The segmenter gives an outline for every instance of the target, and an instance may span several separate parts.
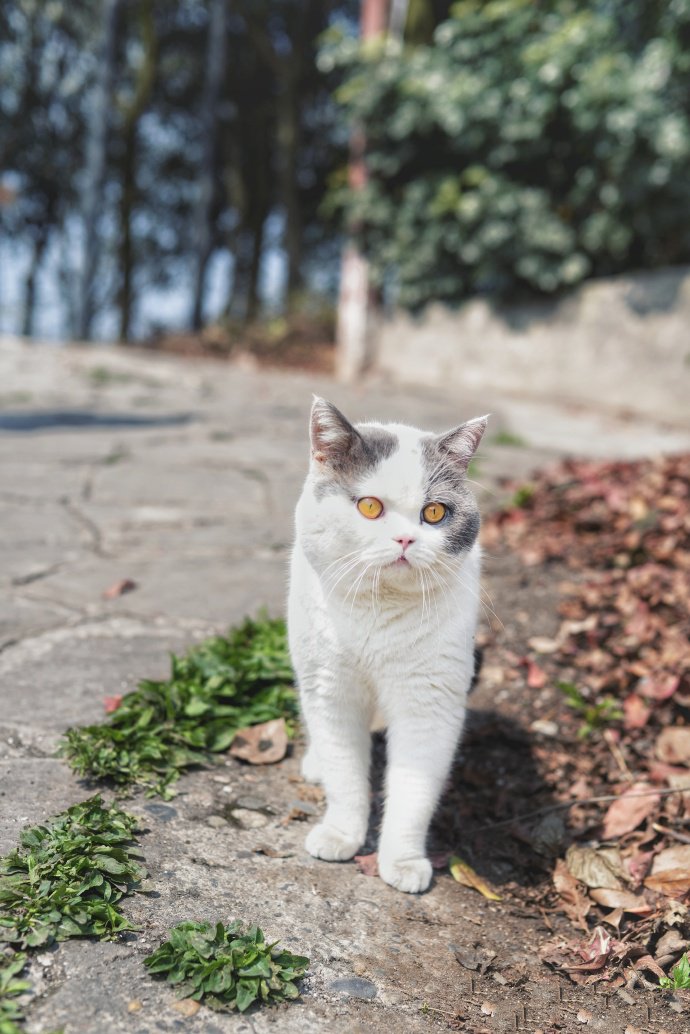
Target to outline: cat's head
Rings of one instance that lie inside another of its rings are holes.
[[[430,570],[442,579],[444,570],[459,565],[476,540],[481,522],[475,501],[466,484],[467,467],[485,431],[487,417],[472,420],[438,436],[405,425],[369,423],[354,425],[331,403],[316,397],[311,412],[311,463],[307,489],[298,508],[298,535],[309,561],[332,582],[339,576],[346,587],[361,575],[363,588],[374,577],[391,585],[410,586],[421,581],[420,572]]]

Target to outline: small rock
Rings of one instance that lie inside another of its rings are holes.
[[[377,994],[376,986],[370,981],[358,976],[336,979],[329,984],[330,989],[350,997],[367,1000],[375,998]]]
[[[318,814],[319,810],[315,805],[308,801],[299,798],[290,800],[288,806],[289,810],[295,809],[307,815],[314,816]]]
[[[495,1013],[495,1006],[492,1002],[484,1001],[480,1007],[482,1014],[489,1016],[493,1016]]]
[[[215,828],[220,828],[225,827],[227,823],[226,819],[219,815],[210,815],[206,821],[208,826]]]
[[[157,803],[152,803],[144,805],[144,809],[155,818],[166,823],[177,817],[177,812],[175,808],[169,805]]]
[[[173,1004],[172,1008],[185,1017],[192,1017],[200,1010],[200,1003],[190,999],[184,999]]]
[[[643,1034],[642,1029],[636,1026],[629,1025],[624,1029],[624,1034]]]
[[[557,723],[551,720],[537,719],[531,723],[529,730],[537,734],[552,738],[557,736],[559,732],[559,727]]]
[[[237,798],[236,802],[237,808],[246,809],[252,811],[261,811],[267,808],[267,804],[266,801],[254,795],[243,795]]]
[[[51,953],[45,953],[37,956],[36,960],[42,967],[47,968],[54,964],[54,959]]]
[[[250,810],[245,808],[233,808],[230,813],[233,820],[242,828],[248,830],[261,828],[268,824],[268,818],[259,812]]]
[[[356,960],[353,964],[353,969],[354,973],[358,976],[363,976],[367,969],[366,963],[361,960]]]
[[[129,1001],[127,1007],[128,1013],[134,1013],[140,1011],[143,1007],[143,1003],[139,1000],[134,999]]]
[[[593,1014],[590,1010],[584,1009],[580,1009],[576,1015],[576,1019],[579,1023],[584,1024],[588,1024],[593,1018]]]

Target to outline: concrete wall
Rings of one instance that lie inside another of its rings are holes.
[[[561,301],[497,308],[478,298],[455,310],[432,304],[418,319],[399,312],[377,324],[371,343],[371,368],[399,383],[460,388],[481,393],[487,391],[592,405],[605,409],[643,414],[661,421],[690,427],[690,271],[688,267],[592,281]]]

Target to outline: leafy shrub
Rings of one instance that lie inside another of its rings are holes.
[[[76,937],[94,936],[100,939],[111,939],[120,933],[134,928],[119,910],[119,902],[138,888],[147,871],[136,859],[138,851],[134,835],[137,819],[114,806],[104,805],[100,797],[96,796],[63,811],[47,825],[27,828],[21,833],[21,846],[0,860],[0,945],[11,944],[21,948],[33,948]]]
[[[184,768],[208,762],[210,754],[228,749],[238,729],[280,717],[293,718],[298,714],[284,620],[263,618],[258,621],[247,620],[239,627],[231,630],[226,637],[211,637],[181,657],[172,656],[171,678],[163,681],[142,680],[137,690],[125,695],[109,721],[100,724],[68,729],[63,749],[74,769],[82,775],[111,780],[120,785],[144,784],[150,791],[169,798],[173,793],[171,786]]]
[[[437,27],[433,46],[407,48],[391,42],[360,45],[334,30],[325,41],[320,58],[323,71],[339,70],[343,79],[336,95],[350,120],[366,129],[368,177],[364,190],[354,191],[341,180],[332,185],[330,205],[340,210],[371,261],[374,280],[381,286],[392,282],[399,303],[414,310],[434,298],[454,303],[478,292],[496,295],[553,294],[592,276],[690,261],[690,0],[672,0],[667,4],[628,3],[514,0],[462,0],[452,8],[452,17]]]
[[[263,932],[256,925],[245,931],[237,921],[229,925],[191,922],[182,922],[171,931],[170,939],[143,961],[151,973],[165,976],[168,982],[177,985],[181,997],[189,997],[217,1009],[236,1008],[242,1012],[256,1001],[260,1003],[275,1003],[300,997],[295,981],[303,977],[309,964],[309,958],[294,955],[282,948],[266,943]]]

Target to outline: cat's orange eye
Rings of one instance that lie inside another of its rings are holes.
[[[428,503],[422,511],[422,517],[425,522],[431,524],[436,524],[443,520],[446,514],[446,507],[440,503]]]
[[[384,507],[381,501],[374,497],[363,497],[357,501],[357,507],[360,513],[367,518],[372,520],[378,518],[383,512]]]

